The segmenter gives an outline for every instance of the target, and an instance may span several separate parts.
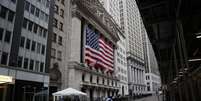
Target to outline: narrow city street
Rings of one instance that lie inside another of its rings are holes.
[[[135,100],[133,101],[162,101],[162,96],[152,95],[154,96],[150,96],[143,98]]]

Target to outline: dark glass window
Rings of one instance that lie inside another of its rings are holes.
[[[39,36],[42,36],[43,32],[43,29],[40,25],[39,30]]]
[[[1,60],[1,64],[6,65],[7,65],[8,57],[8,53],[4,52],[2,54]]]
[[[59,8],[56,4],[54,7],[55,7],[54,11],[56,11],[54,12],[58,14],[59,12]]]
[[[97,84],[99,84],[99,77],[97,77]]]
[[[22,47],[24,47],[25,39],[25,37],[21,36],[20,40],[21,38],[20,45]]]
[[[28,23],[27,19],[24,18],[23,23],[23,28],[27,29],[25,28],[27,28],[27,23]]]
[[[47,36],[47,30],[45,28],[43,31],[43,37],[46,38]]]
[[[54,18],[53,23],[54,27],[56,27],[57,29],[58,20]]]
[[[91,84],[93,81],[93,77],[94,76],[90,75],[90,80]]]
[[[18,60],[17,61],[18,67],[22,67],[22,63],[23,57],[19,56],[18,55]]]
[[[15,14],[13,11],[9,11],[8,17],[8,21],[13,22],[13,21]]]
[[[57,53],[57,59],[61,61],[62,59],[62,53],[63,52],[59,51]]]
[[[34,51],[35,51],[36,43],[37,42],[33,41],[32,42],[31,50]]]
[[[62,45],[62,37],[60,35],[58,38],[58,44],[61,45]]]
[[[40,72],[43,72],[44,70],[44,63],[42,61],[40,64]]]
[[[29,12],[30,4],[30,3],[26,1],[25,4],[25,10]]]
[[[41,44],[39,43],[37,43],[37,53],[40,53],[41,49]]]
[[[29,62],[28,58],[24,58],[24,67],[23,65],[24,69],[27,69],[28,67],[28,60]]]
[[[37,24],[34,24],[33,32],[36,34],[37,34],[38,26]]]
[[[37,7],[36,10],[35,16],[39,17],[39,13],[40,11]]]
[[[2,6],[1,5],[0,17],[1,17],[5,19],[6,18],[7,10],[8,12],[7,8],[6,8]]]
[[[63,30],[63,23],[61,22],[60,21],[59,28],[62,32]]]
[[[32,31],[33,23],[34,22],[29,22],[28,29],[30,31]]]
[[[35,71],[37,71],[38,73],[39,67],[39,61],[36,61],[35,64]]]
[[[30,61],[29,68],[31,70],[33,70],[34,66],[34,60],[31,59]]]
[[[45,52],[45,45],[42,45],[41,55],[42,53],[44,56]]]
[[[82,74],[82,80],[84,83],[85,79],[85,74]]]
[[[31,43],[30,39],[27,39],[26,42],[26,49],[30,49],[30,41]]]
[[[0,28],[0,40],[4,39],[3,38],[4,29],[2,28]]]
[[[35,6],[33,5],[31,5],[31,12],[34,16],[35,9]]]
[[[4,41],[8,43],[10,42],[11,38],[11,32],[10,31],[6,31],[5,37]]]
[[[52,41],[56,43],[57,41],[56,42],[57,38],[57,36],[54,32],[52,39]]]

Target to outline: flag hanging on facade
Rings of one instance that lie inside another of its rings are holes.
[[[94,31],[88,27],[85,28],[86,37],[85,54],[85,61],[91,66],[93,66],[97,68],[107,69],[108,70],[113,71],[114,63],[114,52],[113,45],[106,41],[104,37],[105,36],[103,36],[99,33]]]

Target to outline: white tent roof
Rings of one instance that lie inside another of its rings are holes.
[[[72,88],[68,88],[54,93],[53,92],[53,96],[61,96],[74,95],[87,95],[87,94]]]

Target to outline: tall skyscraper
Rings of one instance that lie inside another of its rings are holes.
[[[49,17],[51,16],[50,9],[52,4],[50,0],[0,0],[0,88],[2,92],[3,96],[0,96],[0,100],[12,101],[10,100],[22,101],[22,99],[27,100],[34,97],[34,94],[48,90],[49,82],[48,68],[46,64],[47,59],[46,56],[49,37],[48,29],[49,25]]]
[[[123,34],[118,34],[120,38],[120,39],[117,43],[118,47],[116,53],[116,57],[115,61],[116,59],[115,66],[116,70],[115,71],[116,75],[119,79],[118,85],[119,87],[119,93],[121,96],[128,95],[128,77],[127,72],[128,74],[127,67],[126,50],[126,40],[125,33],[121,33]],[[100,1],[109,14],[110,14],[119,27],[123,26],[122,23],[122,19],[120,19],[122,15],[121,14],[120,10],[123,9],[123,5],[121,0],[100,0]],[[123,29],[122,32],[124,32]]]
[[[128,77],[129,91],[130,95],[136,96],[144,94],[145,92],[146,87],[145,82],[145,69],[144,56],[143,43],[141,29],[141,17],[139,12],[138,7],[135,0],[121,0],[120,3],[120,7],[121,7],[120,11],[120,15],[121,27],[124,31],[126,37],[127,49],[127,55],[128,73]]]

